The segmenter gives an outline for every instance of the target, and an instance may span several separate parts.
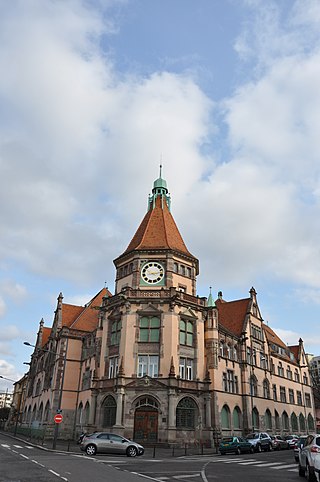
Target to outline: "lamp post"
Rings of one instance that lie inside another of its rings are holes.
[[[56,352],[49,350],[44,349],[40,349],[41,351],[51,353],[57,355],[56,362],[60,359],[63,359],[62,374],[59,389],[58,407],[56,411],[59,415],[62,411],[61,405],[62,403],[63,389],[65,375],[66,363],[68,344],[68,337],[67,339],[67,344],[66,342],[65,352],[63,356],[58,355],[57,352]],[[52,449],[56,449],[56,445],[58,437],[59,429],[59,423],[55,423],[55,424]],[[28,342],[24,342],[25,345],[37,348],[36,346],[31,344]]]

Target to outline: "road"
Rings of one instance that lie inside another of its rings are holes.
[[[60,482],[61,480],[69,482],[97,482],[109,480],[113,482],[140,482],[148,480],[162,482],[234,482],[271,482],[299,482],[298,472],[292,450],[257,454],[244,454],[240,456],[231,455],[221,456],[217,455],[169,457],[167,452],[163,458],[159,452],[155,458],[148,455],[135,458],[129,458],[122,456],[97,455],[93,457],[89,457],[81,453],[77,454],[56,452],[41,449],[26,442],[22,442],[0,434],[0,482]]]

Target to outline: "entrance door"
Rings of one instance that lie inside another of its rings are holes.
[[[143,409],[138,409],[135,411],[134,434],[134,439],[136,440],[148,442],[157,442],[158,428],[158,411],[144,407]]]

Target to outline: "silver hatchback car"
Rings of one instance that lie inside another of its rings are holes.
[[[144,451],[144,447],[137,443],[127,439],[119,435],[113,433],[101,432],[95,432],[95,433],[85,436],[80,444],[80,449],[88,455],[92,456],[97,453],[114,454],[119,454],[126,455],[129,457],[133,457],[143,455]]]

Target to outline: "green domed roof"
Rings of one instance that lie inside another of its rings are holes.
[[[157,188],[162,188],[167,189],[167,184],[165,180],[160,177],[154,181],[154,186],[152,187]]]

